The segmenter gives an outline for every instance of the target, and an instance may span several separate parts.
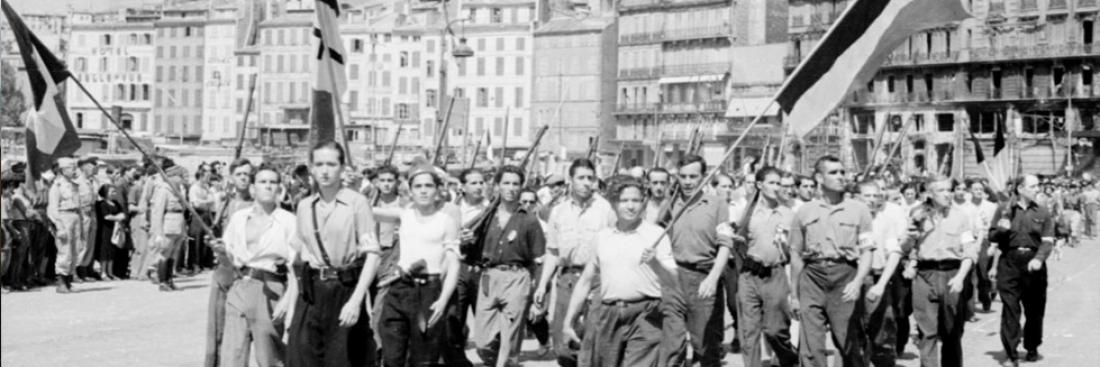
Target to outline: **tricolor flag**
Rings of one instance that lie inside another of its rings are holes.
[[[994,142],[993,159],[987,160],[980,144],[972,129],[970,131],[970,139],[974,146],[976,161],[982,168],[982,172],[989,182],[990,189],[994,192],[999,193],[1004,193],[1006,186],[1011,174],[1012,163],[1010,150],[1006,149],[1005,128],[1004,121],[997,120],[995,123],[995,133]]]
[[[28,176],[36,180],[42,172],[48,171],[58,158],[74,154],[82,144],[64,106],[64,101],[58,86],[71,76],[64,64],[30,31],[7,1],[2,4],[2,9],[10,27],[21,54],[28,77],[34,102],[34,109],[28,112],[26,141]]]
[[[857,0],[844,12],[818,43],[815,49],[806,57],[789,77],[776,99],[785,113],[791,132],[797,137],[803,137],[822,121],[846,96],[853,85],[863,85],[872,77],[888,55],[904,43],[910,36],[919,31],[966,19],[970,17],[959,0]]]
[[[346,67],[344,58],[345,52],[338,27],[339,15],[339,5],[337,0],[317,0],[315,7],[316,18],[313,28],[313,35],[316,39],[316,60],[317,64],[314,69],[313,102],[311,110],[311,120],[314,142],[330,140],[337,141],[336,131],[342,131],[343,126],[337,126],[336,115],[340,99],[347,87]]]

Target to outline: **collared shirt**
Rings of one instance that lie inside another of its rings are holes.
[[[248,238],[247,224],[249,220],[258,215],[259,207],[254,206],[239,210],[232,214],[222,238],[225,243],[226,249],[236,267],[246,266],[271,272],[276,273],[279,265],[283,265],[295,258],[295,251],[290,243],[296,237],[296,216],[285,209],[277,208],[270,214],[271,221],[256,241],[250,244]]]
[[[726,247],[732,250],[732,236],[725,234],[719,235],[719,226],[727,226],[729,222],[729,209],[726,202],[713,195],[703,195],[694,201],[687,204],[685,212],[671,228],[670,233],[674,257],[677,263],[685,263],[708,267],[713,264],[719,247]],[[673,205],[673,213],[677,212],[686,205],[682,198],[677,198]]]
[[[563,266],[584,266],[593,259],[593,245],[597,232],[615,225],[616,215],[610,204],[603,198],[594,195],[584,203],[577,202],[573,197],[564,201],[553,208],[548,221],[548,230],[546,234],[546,248],[557,250]]]
[[[973,211],[961,206],[952,205],[948,208],[946,216],[927,205],[916,210],[915,217],[924,216],[919,222],[925,235],[916,245],[916,260],[960,260],[969,259],[976,261],[978,256],[979,246],[973,229],[978,227],[978,220]]]
[[[643,252],[662,237],[663,229],[656,225],[643,222],[635,230],[628,232],[621,231],[615,227],[605,228],[598,233],[595,240],[595,264],[599,270],[600,278],[599,284],[602,299],[606,301],[631,301],[646,298],[661,298],[661,286],[657,276],[648,263],[642,261]],[[653,257],[666,268],[676,268],[670,241],[665,237],[658,242]]]
[[[858,261],[861,251],[871,250],[871,211],[864,203],[851,199],[845,199],[837,205],[830,205],[822,199],[816,199],[805,204],[795,215],[791,226],[790,241],[792,256],[800,256],[806,260],[829,259],[842,259],[850,261]]]
[[[155,236],[160,235],[177,235],[185,233],[186,224],[184,220],[184,205],[171,190],[170,184],[162,181],[156,185],[151,202],[151,209],[149,213],[150,223],[150,233]]]
[[[85,210],[90,211],[94,209],[94,203],[97,202],[99,185],[98,180],[94,177],[89,177],[79,173],[77,178],[75,181],[78,186],[79,194],[81,198],[81,208]]]
[[[460,219],[460,225],[465,225],[479,215],[488,208],[489,203],[487,199],[483,199],[477,204],[471,205],[466,202],[466,200],[460,200],[458,204],[461,218]]]
[[[529,267],[533,265],[536,258],[541,257],[545,253],[546,241],[540,224],[535,216],[520,207],[511,216],[503,229],[499,224],[498,215],[493,215],[483,240],[482,251],[482,258],[488,266],[501,264],[518,265]]]
[[[871,237],[874,243],[871,268],[876,271],[885,269],[887,257],[892,253],[903,254],[901,243],[907,235],[908,224],[908,211],[900,205],[890,202],[886,202],[880,212],[873,216]]]
[[[294,249],[300,253],[301,258],[315,268],[322,268],[328,266],[340,268],[353,264],[362,256],[370,252],[379,253],[380,249],[374,229],[375,222],[370,204],[364,196],[346,188],[342,188],[336,193],[333,202],[322,200],[318,192],[301,201],[297,209],[297,239],[291,243]],[[321,244],[331,263],[325,261],[321,250]],[[323,242],[318,244],[318,238]]]
[[[766,266],[774,266],[786,264],[789,259],[789,250],[783,233],[789,233],[789,228],[794,214],[789,208],[780,204],[774,208],[769,208],[763,203],[758,203],[754,209],[748,227],[748,244],[747,255],[754,260]],[[743,213],[735,221],[740,222]]]
[[[648,223],[657,224],[661,219],[661,208],[664,204],[664,201],[658,201],[651,198],[646,204],[644,221]]]
[[[81,209],[84,205],[82,204],[83,199],[80,193],[77,183],[64,177],[59,177],[53,182],[49,192],[49,206],[59,211],[73,211]]]
[[[202,182],[195,182],[190,187],[188,193],[188,199],[197,210],[213,210],[214,198],[210,187]]]
[[[398,237],[398,230],[400,226],[399,222],[397,222],[386,220],[376,220],[376,232],[378,233],[380,248],[390,248],[394,246]],[[396,196],[393,201],[387,203],[384,200],[378,199],[378,208],[403,208],[407,203],[401,196]]]
[[[427,274],[440,274],[443,269],[444,253],[451,250],[457,257],[458,251],[458,233],[459,229],[458,221],[449,214],[439,210],[427,217],[422,216],[413,208],[406,208],[401,211],[400,218],[401,226],[399,230],[400,242],[400,255],[397,259],[397,264],[401,269],[410,270],[413,264],[419,261],[424,261],[426,266],[425,270]]]
[[[990,237],[991,241],[997,242],[1002,250],[1021,248],[1030,248],[1037,251],[1034,258],[1044,262],[1052,251],[1055,232],[1055,222],[1049,210],[1033,202],[1025,208],[1020,207],[1017,203],[1012,203],[1007,207],[1002,207],[992,221],[993,228]],[[1012,230],[1002,230],[996,224],[1003,217],[1010,218]]]
[[[993,226],[993,219],[995,216],[998,208],[997,204],[987,200],[984,200],[976,206],[979,220],[979,227],[975,234],[980,239],[984,239],[988,234],[988,229]]]

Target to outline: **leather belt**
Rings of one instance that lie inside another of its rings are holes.
[[[643,297],[643,298],[632,300],[602,300],[601,303],[608,306],[625,307],[647,302],[656,301],[661,300],[657,298]]]
[[[696,263],[692,263],[682,262],[677,261],[676,263],[678,268],[689,270],[702,273],[709,273],[713,267],[713,264]]]
[[[840,265],[843,264],[847,265],[856,266],[859,264],[855,261],[850,260],[843,258],[819,258],[806,261],[807,264]]]
[[[570,273],[578,273],[583,272],[584,268],[584,266],[564,266],[560,268],[560,272],[563,274]]]
[[[287,276],[285,272],[283,273],[272,272],[264,269],[243,266],[238,269],[240,276],[260,280],[271,280],[284,282],[287,280]]]
[[[401,277],[396,283],[403,283],[411,285],[424,285],[429,283],[440,282],[442,279],[440,274],[410,274]]]
[[[953,270],[958,269],[961,265],[961,260],[953,259],[948,259],[946,260],[918,260],[916,268],[919,270]]]
[[[345,278],[357,278],[362,268],[361,264],[353,266],[337,268],[332,267],[314,268],[310,267],[306,269],[316,275],[318,280],[323,281],[341,280]]]
[[[516,264],[498,264],[494,265],[487,266],[489,268],[504,271],[518,271],[522,270],[527,271],[526,267]]]

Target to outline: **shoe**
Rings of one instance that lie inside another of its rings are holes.
[[[739,339],[734,338],[730,345],[730,353],[735,354],[740,354],[742,351],[741,345]]]
[[[985,303],[987,304],[982,304],[982,309],[981,307],[982,313],[990,313],[991,311],[991,304]]]
[[[56,293],[61,294],[66,294],[71,292],[71,287],[67,285],[66,276],[58,276],[56,288]]]
[[[1005,359],[1005,360],[1001,362],[1000,366],[1003,367],[1019,367],[1018,361],[1014,359]]]
[[[540,345],[538,349],[537,349],[535,353],[538,358],[544,358],[550,354],[551,350],[551,349],[549,345]]]
[[[161,292],[169,292],[176,291],[166,283],[160,283],[158,287]]]
[[[1028,362],[1035,362],[1039,360],[1040,356],[1037,350],[1028,350],[1024,360]]]

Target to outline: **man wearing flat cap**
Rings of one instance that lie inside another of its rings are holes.
[[[82,209],[83,205],[77,181],[76,160],[72,158],[60,158],[57,163],[60,174],[55,180],[49,191],[47,212],[50,220],[56,228],[56,237],[57,257],[55,263],[55,272],[58,278],[57,293],[68,293],[72,291],[72,278],[79,261],[79,254],[83,253],[87,244],[82,224],[84,220]]]

